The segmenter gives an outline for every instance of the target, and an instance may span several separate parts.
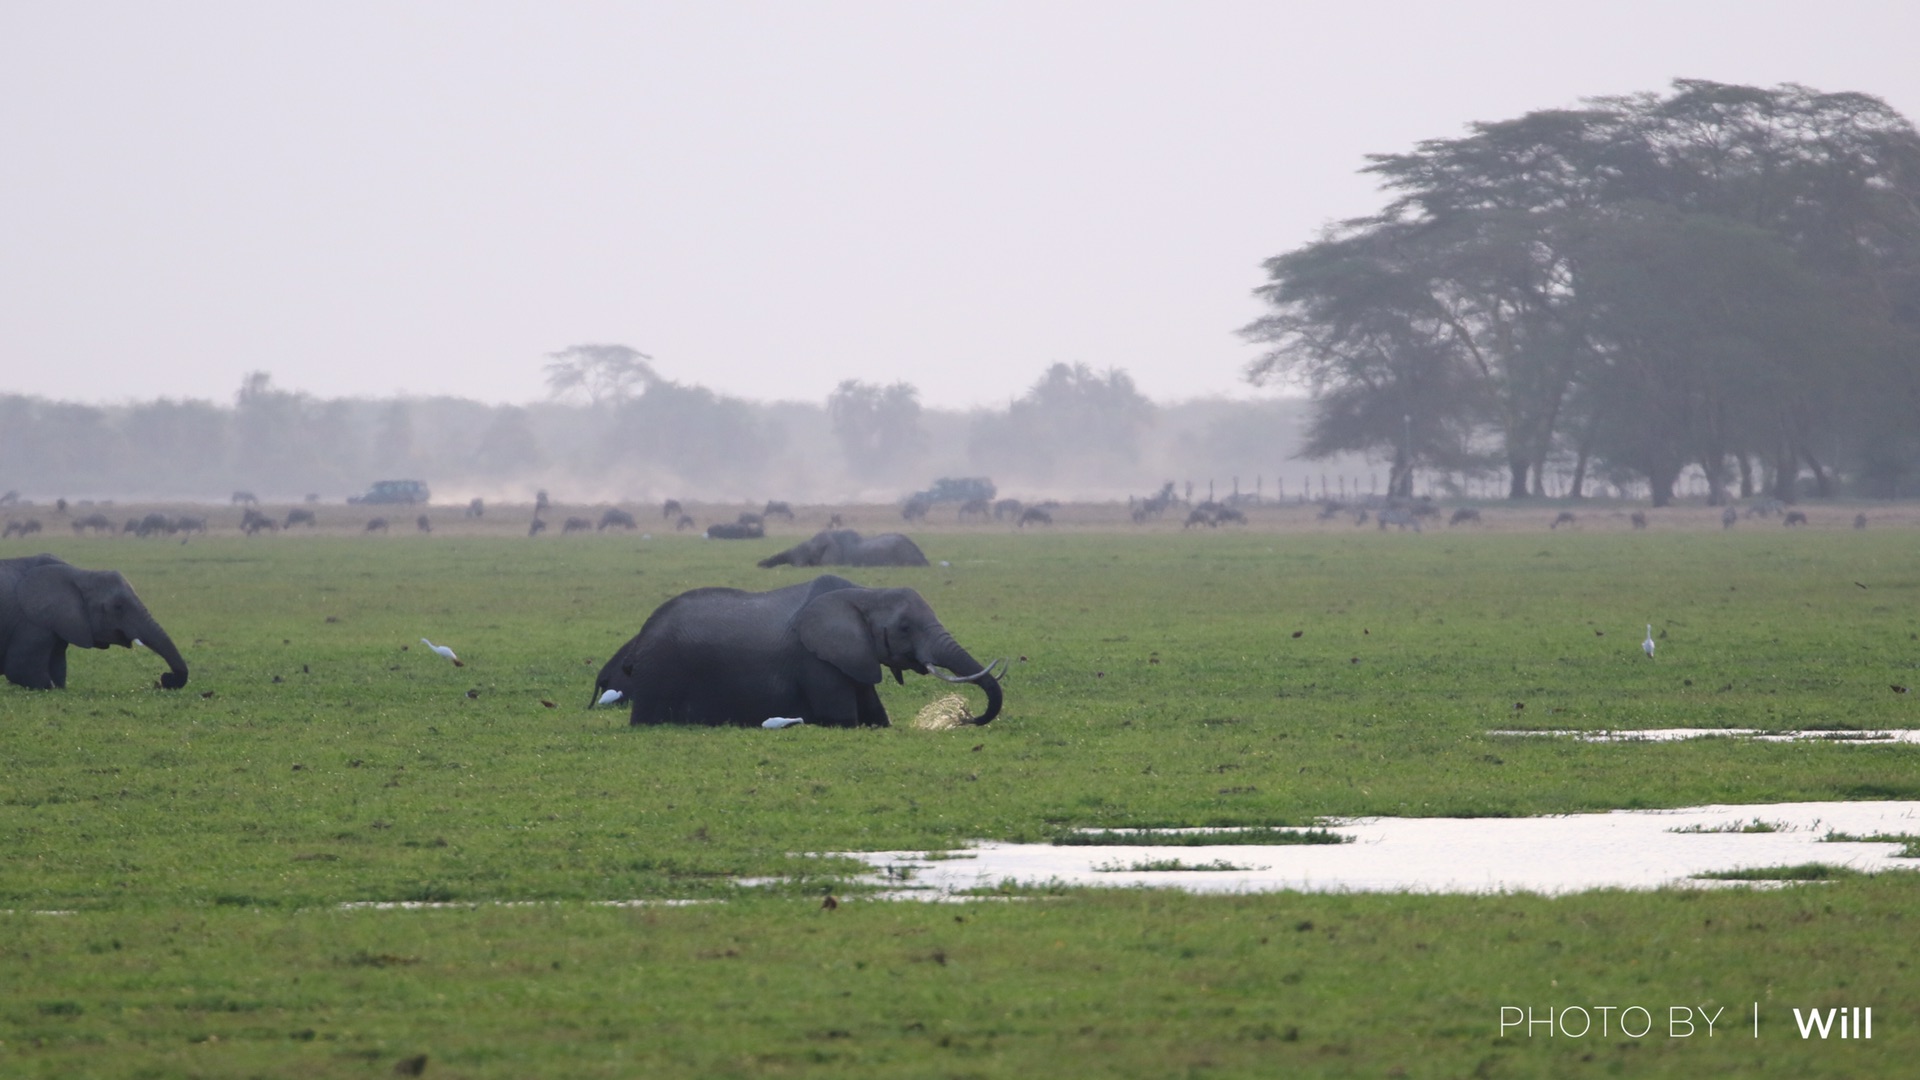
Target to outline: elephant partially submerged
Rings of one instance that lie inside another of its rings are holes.
[[[0,561],[0,663],[9,682],[33,689],[65,688],[67,668],[66,653],[69,646],[103,649],[114,646],[130,646],[137,640],[167,661],[171,670],[161,676],[160,686],[175,690],[188,682],[188,669],[174,644],[118,571],[81,570],[49,554]]]
[[[990,665],[982,665],[957,644],[919,593],[907,588],[870,589],[830,574],[806,583],[761,593],[702,587],[664,602],[600,671],[589,706],[609,698],[609,690],[631,703],[631,724],[677,723],[757,726],[774,717],[794,717],[827,726],[887,726],[890,721],[875,688],[888,668],[902,684],[904,671],[935,675],[953,682],[974,682],[987,695],[987,710],[974,724],[988,724],[999,714],[1003,695]]]
[[[804,567],[827,566],[928,566],[928,559],[911,539],[899,533],[888,533],[863,538],[856,530],[834,529],[820,532],[802,543],[760,561],[758,565],[764,568],[786,565]]]

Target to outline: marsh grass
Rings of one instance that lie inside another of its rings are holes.
[[[1788,866],[1749,868],[1703,872],[1692,876],[1700,879],[1730,881],[1829,881],[1863,876],[1861,872],[1847,867],[1814,862]]]
[[[1606,809],[1920,796],[1920,746],[1725,741],[1638,745],[1488,738],[1489,728],[1912,728],[1910,685],[1920,664],[1920,554],[1901,532],[1481,534],[1000,532],[930,535],[931,569],[858,572],[858,581],[915,586],[975,656],[1009,656],[1005,714],[989,728],[933,734],[906,722],[947,686],[924,678],[880,690],[898,726],[868,731],[630,729],[622,709],[585,710],[596,669],[662,599],[701,584],[769,588],[803,578],[751,565],[794,537],[735,543],[609,535],[550,542],[464,536],[195,538],[189,545],[37,537],[79,566],[121,568],[187,655],[193,682],[176,694],[149,689],[162,664],[146,651],[75,652],[65,692],[0,692],[0,928],[0,1076],[366,1075],[427,1052],[430,1075],[1345,1075],[1575,1072],[1584,1051],[1641,1075],[1854,1075],[1869,1058],[1911,1059],[1918,1028],[1892,1025],[1844,1062],[1780,1039],[1749,1044],[1550,1046],[1494,1038],[1497,1006],[1709,996],[1733,1002],[1863,1000],[1911,1009],[1914,977],[1883,944],[1915,911],[1911,881],[1898,874],[1796,890],[1529,897],[1172,896],[1014,888],[1012,904],[889,905],[860,902],[856,863],[807,852],[954,849],[972,838],[1042,842],[1076,829],[1307,828],[1330,816],[1516,816]],[[598,908],[595,903],[724,899],[692,908]],[[453,908],[342,911],[339,905],[397,900]],[[425,652],[422,635],[457,648],[463,669]],[[1649,620],[1662,646],[1652,662],[1637,647]]]

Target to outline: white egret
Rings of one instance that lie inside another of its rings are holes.
[[[1653,637],[1651,633],[1651,627],[1648,623],[1647,630],[1647,635],[1642,644],[1642,649],[1649,658],[1653,658],[1655,654],[1656,645]]]
[[[451,648],[441,645],[436,645],[424,637],[420,639],[427,648],[438,655],[450,661],[457,667],[463,667],[464,663],[459,660]]]
[[[775,717],[765,720],[762,725],[763,728],[777,730],[804,723],[803,718],[783,717]]]
[[[623,692],[616,689],[608,689],[595,701],[594,705],[607,705],[620,700],[624,697]]]

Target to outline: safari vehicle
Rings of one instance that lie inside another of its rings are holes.
[[[349,497],[348,502],[354,504],[397,504],[412,505],[429,503],[430,491],[426,483],[416,480],[381,480],[375,482],[366,494]]]

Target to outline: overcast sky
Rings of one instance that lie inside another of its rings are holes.
[[[1126,369],[1154,399],[1253,394],[1241,373],[1256,351],[1233,332],[1256,316],[1262,261],[1383,200],[1359,169],[1365,155],[1591,96],[1663,89],[1674,76],[1867,92],[1920,115],[1920,4],[1876,2],[1304,3],[869,3],[147,2],[0,0],[0,390],[91,402],[187,396],[229,402],[245,371],[268,370],[280,386],[325,396],[445,393],[500,403],[542,399],[544,355],[577,343],[623,343],[650,354],[665,376],[757,399],[822,400],[841,379],[914,382],[929,406],[1004,405],[1057,360]]]

